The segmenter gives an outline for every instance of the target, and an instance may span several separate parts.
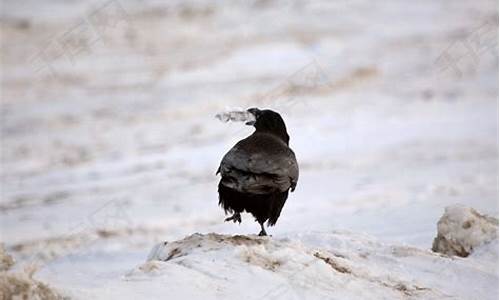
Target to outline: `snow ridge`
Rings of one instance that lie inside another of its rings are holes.
[[[172,295],[198,299],[196,295],[203,295],[204,299],[225,298],[240,289],[245,291],[246,299],[319,299],[428,299],[466,299],[477,295],[474,290],[469,289],[469,295],[455,284],[448,282],[444,273],[463,272],[480,278],[478,285],[494,286],[491,282],[497,279],[495,274],[489,274],[487,270],[479,270],[469,261],[451,257],[412,247],[385,245],[368,236],[346,232],[334,232],[330,233],[311,233],[297,234],[279,238],[236,235],[232,236],[213,233],[204,234],[196,233],[178,241],[158,243],[151,251],[146,262],[126,275],[127,280],[133,281],[148,278],[164,278],[170,273],[168,281],[177,280],[171,278],[197,277],[202,286],[195,286],[190,289],[180,289]],[[462,275],[454,280],[466,280],[471,278]],[[216,287],[207,293],[207,285]],[[481,299],[488,299],[488,295],[483,292]]]

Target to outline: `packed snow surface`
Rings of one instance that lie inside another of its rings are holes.
[[[168,298],[181,297],[187,299],[231,299],[236,294],[243,294],[243,299],[443,299],[494,299],[495,291],[490,291],[498,280],[496,266],[490,265],[482,258],[487,255],[497,255],[498,247],[487,248],[482,255],[467,260],[455,257],[449,257],[413,247],[381,243],[368,236],[345,232],[301,233],[279,238],[247,235],[194,234],[178,241],[160,243],[153,248],[146,262],[125,275],[126,286],[130,281],[130,293],[134,293],[136,283],[148,280],[157,280],[169,287],[156,292]],[[473,279],[476,285],[472,289],[468,284]]]

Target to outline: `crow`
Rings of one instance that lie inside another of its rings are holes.
[[[298,181],[299,173],[298,164],[294,153],[289,147],[289,138],[284,121],[278,112],[270,110],[261,110],[257,108],[249,108],[248,112],[255,117],[255,121],[249,121],[245,125],[253,125],[256,129],[251,135],[240,141],[224,156],[216,173],[222,175],[218,186],[219,204],[224,210],[226,214],[231,213],[231,217],[224,220],[242,223],[240,214],[244,211],[252,214],[260,225],[261,229],[259,236],[267,236],[264,225],[267,220],[267,226],[274,226],[288,197],[289,190],[294,191]]]

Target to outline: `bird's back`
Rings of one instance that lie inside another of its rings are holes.
[[[293,190],[298,179],[298,167],[294,152],[289,148],[287,144],[272,134],[255,132],[255,133],[237,143],[223,158],[219,170],[222,176],[221,183],[225,186],[244,193],[263,194],[286,191],[291,188]]]

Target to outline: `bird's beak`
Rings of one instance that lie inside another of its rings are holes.
[[[257,108],[251,108],[246,111],[249,113],[249,120],[244,124],[248,125],[253,126],[255,123],[257,119],[260,112],[261,111]]]

